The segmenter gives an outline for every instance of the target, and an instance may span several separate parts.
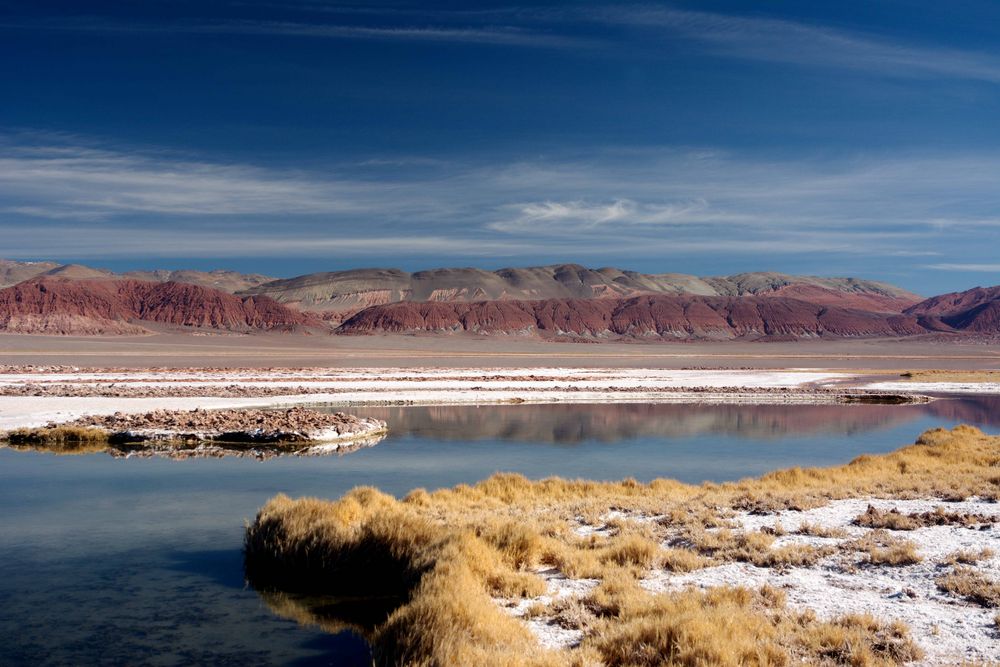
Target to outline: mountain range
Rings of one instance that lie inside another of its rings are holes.
[[[445,268],[409,273],[394,269],[364,269],[312,274],[264,283],[245,289],[244,295],[267,295],[279,302],[305,310],[325,313],[326,319],[343,319],[367,307],[398,302],[463,302],[564,299],[618,299],[647,294],[716,296],[727,297],[750,296],[780,296],[803,299],[816,303],[895,313],[920,301],[922,297],[885,283],[844,278],[825,278],[768,273],[746,273],[723,277],[700,277],[679,273],[646,274],[612,268],[589,269],[574,263],[540,267],[512,268],[490,271],[473,268]]]
[[[0,327],[0,331],[30,334],[133,335],[162,330],[253,332],[276,331],[351,334],[453,334],[532,337],[562,340],[792,340],[814,338],[902,337],[932,335],[954,338],[1000,335],[1000,286],[925,298],[889,284],[865,280],[748,272],[724,277],[700,277],[678,273],[646,274],[612,268],[591,269],[572,264],[487,271],[473,268],[448,268],[410,273],[394,269],[359,269],[279,279],[230,271],[148,271],[119,274],[80,265],[0,260]]]
[[[323,327],[323,322],[311,314],[294,311],[266,297],[240,297],[212,288],[187,283],[142,281],[125,279],[78,279],[43,277],[30,279],[0,291],[0,330],[12,333],[82,335],[138,335],[149,333],[151,326],[160,325],[175,328],[240,332],[301,330],[310,326]]]
[[[224,270],[217,270],[208,272],[191,270],[166,270],[134,271],[118,274],[108,270],[76,264],[63,265],[52,262],[22,262],[0,259],[0,288],[8,287],[32,278],[46,277],[63,278],[73,280],[96,279],[120,279],[159,282],[179,282],[209,287],[231,293],[249,289],[275,280],[275,278],[257,274],[246,274]]]

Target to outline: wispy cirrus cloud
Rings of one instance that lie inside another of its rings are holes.
[[[593,19],[684,37],[692,43],[720,56],[801,66],[848,69],[884,75],[919,77],[946,77],[1000,83],[1000,58],[997,54],[935,45],[910,43],[887,35],[768,17],[681,10],[663,6],[613,8],[592,12]]]
[[[288,172],[283,173],[246,166],[184,159],[173,156],[127,153],[76,146],[8,146],[0,159],[0,208],[9,213],[52,218],[101,219],[129,213],[172,215],[245,215],[282,214],[301,215],[340,213],[361,210],[367,188],[362,182],[344,183]]]
[[[518,241],[485,245],[481,240],[422,234],[365,236],[351,235],[347,230],[333,234],[297,234],[270,226],[251,228],[219,226],[171,229],[123,223],[100,225],[60,224],[31,228],[16,224],[0,225],[0,233],[5,239],[4,258],[71,256],[75,258],[166,257],[198,258],[203,257],[342,257],[346,254],[361,256],[470,256],[515,255],[524,251],[527,245]]]
[[[326,38],[452,42],[553,48],[582,47],[588,41],[571,36],[541,32],[519,27],[503,26],[495,27],[457,26],[376,26],[264,21],[240,21],[234,22],[181,26],[180,30],[189,32],[255,35],[272,35]]]
[[[258,166],[148,149],[112,148],[67,137],[0,140],[0,224],[5,254],[25,257],[152,254],[164,256],[314,256],[340,252],[374,255],[517,256],[529,253],[575,257],[680,255],[807,254],[906,258],[961,253],[970,264],[986,265],[1000,228],[984,224],[1000,206],[1000,154],[952,154],[766,159],[710,149],[605,149],[582,158],[567,156],[526,161],[452,161],[435,157],[384,155],[306,170]]]
[[[602,240],[599,244],[588,238],[554,240],[540,247],[535,239],[521,237],[485,238],[472,234],[460,237],[416,233],[395,235],[351,235],[350,231],[303,234],[285,229],[265,228],[221,230],[218,226],[175,229],[163,229],[142,225],[117,224],[96,226],[59,224],[28,228],[23,225],[0,225],[0,234],[5,240],[3,258],[45,258],[62,257],[108,259],[127,257],[219,258],[265,257],[282,258],[309,257],[405,258],[428,257],[439,263],[449,257],[480,257],[493,262],[496,258],[541,257],[563,257],[573,261],[616,256],[626,258],[709,254],[715,256],[771,255],[834,252],[856,255],[871,255],[872,248],[858,245],[859,237],[851,234],[791,235],[781,239],[705,238],[678,239],[663,237],[644,240],[642,248],[635,248],[634,239],[624,236]],[[884,239],[885,234],[860,235],[868,243]]]
[[[934,264],[924,265],[924,268],[940,271],[965,272],[1000,273],[1000,263],[940,263]]]
[[[655,45],[666,36],[686,40],[691,46],[717,56],[797,66],[842,69],[883,76],[953,78],[1000,84],[1000,57],[996,53],[907,41],[886,34],[763,16],[684,10],[665,4],[575,8],[570,10],[528,8],[415,12],[401,9],[362,10],[366,13],[392,19],[435,18],[450,27],[424,29],[405,24],[396,27],[360,28],[352,26],[319,26],[312,28],[307,24],[224,25],[202,28],[265,33],[331,36],[418,38],[558,47],[601,46],[608,52],[640,46],[639,52],[656,53]],[[636,44],[635,33],[625,36],[610,34],[582,37],[576,27],[629,27],[653,42]],[[502,21],[500,29],[491,25]],[[325,11],[343,11],[327,7]]]
[[[756,218],[731,212],[712,211],[708,201],[704,199],[673,203],[640,203],[630,199],[618,199],[608,202],[596,202],[583,200],[530,202],[512,205],[507,207],[512,213],[512,217],[490,223],[489,228],[505,232],[537,232],[547,230],[563,233],[573,230],[581,231],[596,230],[602,227],[625,227],[687,225],[712,222],[753,222]]]
[[[763,15],[685,10],[666,3],[579,6],[572,9],[528,7],[463,8],[450,10],[387,6],[340,6],[321,3],[233,3],[258,9],[253,18],[207,19],[196,15],[158,23],[113,20],[95,14],[57,19],[0,22],[0,29],[260,36],[480,44],[500,46],[574,50],[593,55],[602,51],[610,55],[626,51],[634,57],[658,57],[665,46],[675,46],[679,39],[691,50],[719,57],[811,68],[851,70],[861,74],[913,78],[938,78],[1000,83],[1000,53],[908,40],[890,34]]]
[[[304,21],[246,19],[218,21],[203,21],[195,19],[153,23],[134,21],[107,20],[101,17],[80,17],[71,19],[13,22],[0,22],[0,29],[108,33],[226,35],[297,37],[305,38],[459,43],[520,47],[567,49],[581,49],[595,46],[599,40],[526,26],[460,24],[456,25],[398,24],[374,25]]]

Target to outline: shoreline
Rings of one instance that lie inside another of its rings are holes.
[[[871,389],[865,382],[870,375],[830,370],[796,369],[610,369],[535,368],[519,369],[477,368],[459,369],[417,368],[333,370],[327,369],[252,369],[156,372],[107,369],[77,372],[51,368],[0,373],[0,431],[122,412],[128,414],[160,410],[277,408],[297,406],[351,407],[386,405],[458,405],[531,403],[666,403],[776,405],[882,402],[909,403],[931,400],[902,384],[891,392]]]
[[[331,630],[352,628],[372,644],[378,665],[405,659],[468,664],[621,664],[621,655],[661,655],[688,650],[714,664],[738,664],[726,656],[772,655],[771,664],[937,665],[999,661],[1000,558],[993,548],[1000,523],[995,467],[1000,438],[961,426],[926,431],[915,443],[886,454],[860,456],[847,464],[826,468],[789,468],[733,482],[692,485],[669,480],[605,482],[551,478],[533,481],[516,474],[496,474],[480,482],[432,491],[416,489],[400,499],[371,488],[356,488],[333,501],[277,495],[262,508],[246,532],[246,578],[277,614]],[[322,595],[347,596],[366,594],[396,599],[377,623],[322,604]]]

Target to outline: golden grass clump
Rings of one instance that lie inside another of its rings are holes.
[[[916,545],[911,542],[903,542],[884,547],[873,547],[868,550],[868,562],[873,565],[884,565],[897,567],[911,565],[921,562],[922,558],[916,551]]]
[[[898,665],[920,659],[924,654],[910,637],[907,627],[901,622],[882,623],[869,614],[851,614],[826,623],[813,624],[803,634],[807,654],[831,661],[836,664],[857,666]]]
[[[937,579],[937,587],[943,591],[957,595],[981,606],[991,608],[1000,607],[1000,582],[993,579],[969,567],[955,566],[951,572]]]
[[[323,624],[331,608],[316,601],[323,596],[376,596],[396,601],[361,625],[379,665],[493,665],[658,664],[691,665],[836,663],[858,665],[895,665],[917,653],[904,628],[857,616],[826,622],[787,610],[776,593],[729,589],[651,593],[638,580],[654,567],[680,572],[734,559],[770,568],[806,565],[838,548],[868,553],[872,563],[900,565],[917,557],[911,545],[881,530],[832,547],[774,547],[774,536],[762,532],[738,533],[729,525],[734,512],[751,508],[762,511],[819,506],[836,499],[864,497],[907,498],[999,497],[1000,493],[1000,440],[969,427],[926,432],[915,444],[885,455],[860,457],[846,465],[829,468],[795,468],[733,483],[689,485],[669,480],[612,483],[552,478],[538,481],[511,474],[499,474],[479,483],[435,491],[416,490],[401,501],[371,488],[357,488],[334,502],[278,496],[267,503],[248,527],[245,540],[247,581],[273,598],[281,592],[285,614]],[[584,633],[579,648],[544,651],[523,622],[507,614],[493,598],[538,597],[547,587],[536,571],[552,567],[571,578],[597,578],[601,583],[585,598],[532,612],[574,625]],[[938,583],[950,592],[965,596],[973,586],[967,574],[956,570],[953,578]],[[582,521],[600,529],[579,532]]]
[[[971,383],[980,382],[987,383],[1000,382],[1000,371],[980,370],[912,370],[901,373],[901,377],[913,382],[948,382]]]
[[[729,666],[778,666],[794,664],[896,665],[919,658],[922,654],[901,623],[882,624],[869,616],[848,616],[824,622],[809,614],[795,614],[786,610],[784,593],[768,586],[756,591],[735,587],[719,587],[703,591],[689,589],[670,595],[647,595],[630,579],[621,579],[598,587],[588,601],[603,616],[592,624],[593,631],[584,642],[584,648],[595,650],[604,665],[613,666],[667,665],[689,667],[708,665]]]
[[[867,528],[903,531],[915,530],[922,525],[916,518],[901,513],[897,510],[881,511],[869,505],[866,511],[854,519],[854,525]]]
[[[743,588],[718,588],[706,592],[686,591],[670,596],[652,596],[637,594],[622,597],[620,612],[598,624],[592,644],[607,667],[657,665],[777,666],[790,664],[788,652],[779,641],[778,630],[766,615],[766,603]]]
[[[689,539],[697,551],[716,560],[747,562],[759,567],[785,567],[811,565],[823,557],[829,555],[835,550],[831,547],[823,548],[806,545],[788,545],[778,548],[773,548],[774,534],[760,531],[752,532],[740,532],[724,529],[712,532],[702,531],[690,535]]]
[[[866,511],[854,519],[853,523],[858,526],[875,529],[884,529],[900,531],[907,531],[929,526],[955,525],[966,526],[993,523],[997,522],[996,517],[966,513],[954,512],[948,512],[942,507],[937,507],[932,511],[919,513],[903,514],[894,508],[887,511],[881,511],[869,505]]]
[[[976,551],[968,550],[959,550],[948,555],[944,560],[944,564],[949,565],[961,564],[968,565],[973,565],[982,560],[987,560],[993,558],[995,553],[992,549],[984,548]]]
[[[658,544],[646,537],[632,534],[624,536],[616,541],[601,554],[601,561],[606,564],[612,564],[620,566],[636,566],[648,570],[653,564],[660,552],[660,548]]]
[[[871,565],[880,565],[897,567],[915,564],[922,560],[914,543],[908,540],[899,539],[884,529],[875,529],[861,537],[841,544],[841,548],[860,552],[866,555],[866,562]]]
[[[68,453],[96,451],[107,447],[109,434],[103,429],[88,427],[64,426],[52,426],[35,428],[22,428],[7,432],[3,438],[13,446],[36,448],[61,453]]]
[[[711,560],[707,559],[688,549],[678,548],[666,548],[661,551],[659,565],[664,569],[671,572],[689,572],[707,567],[712,564]]]
[[[839,527],[828,527],[803,521],[795,532],[796,534],[829,539],[845,539],[850,535],[846,529]]]

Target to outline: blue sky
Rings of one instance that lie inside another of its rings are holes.
[[[708,275],[764,270],[880,278],[929,294],[1000,281],[1000,4],[990,0],[931,2],[915,0],[621,3],[337,3],[324,0],[244,0],[68,2],[0,2],[0,257],[84,262],[113,268],[220,267],[282,275],[376,265],[414,269],[448,265],[505,266],[560,262]]]

